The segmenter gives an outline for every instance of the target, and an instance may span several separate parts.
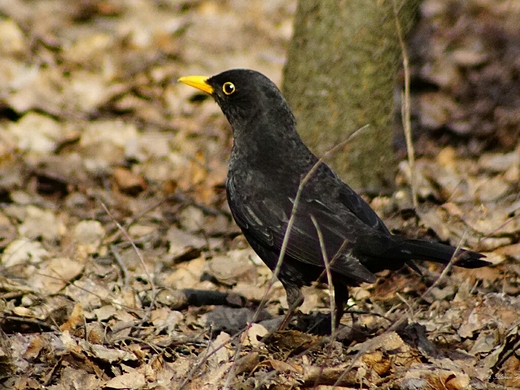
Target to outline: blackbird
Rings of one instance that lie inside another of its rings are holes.
[[[295,119],[286,101],[274,83],[261,73],[245,69],[232,69],[211,77],[199,76],[181,77],[178,81],[210,94],[218,104],[231,125],[234,138],[226,184],[227,198],[232,215],[252,248],[270,269],[275,271],[280,257],[282,261],[277,276],[285,288],[291,315],[303,301],[301,287],[319,279],[327,282],[326,261],[328,261],[334,292],[336,326],[338,326],[348,299],[348,286],[355,286],[362,282],[372,283],[376,281],[375,273],[387,269],[400,269],[405,263],[417,270],[413,260],[429,260],[441,263],[453,262],[457,266],[468,268],[482,267],[489,264],[482,254],[439,243],[393,235],[378,216],[364,200],[335,174],[332,169],[316,157],[303,142],[297,132]],[[281,247],[286,244],[282,257]]]

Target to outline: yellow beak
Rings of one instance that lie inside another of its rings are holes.
[[[187,77],[182,77],[178,79],[178,82],[180,82],[188,85],[198,89],[209,94],[213,94],[214,90],[206,81],[207,81],[209,77],[205,76],[185,76]]]

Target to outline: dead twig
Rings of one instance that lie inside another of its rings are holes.
[[[144,323],[150,316],[151,311],[155,305],[156,293],[156,289],[153,277],[149,272],[147,268],[144,260],[139,250],[132,239],[129,235],[127,231],[122,226],[113,216],[103,202],[101,202],[102,207],[118,228],[131,245],[135,252],[138,257],[142,267],[149,281],[151,287],[152,293],[152,298],[149,306],[147,307],[145,316],[142,320]]]
[[[408,55],[400,22],[399,21],[397,5],[395,0],[393,0],[394,17],[396,24],[396,29],[403,59],[404,81],[404,90],[401,95],[402,99],[402,105],[401,110],[403,126],[405,135],[408,159],[411,177],[411,186],[413,205],[416,209],[418,205],[416,183],[415,160],[415,154],[412,137],[410,113],[410,76]]]

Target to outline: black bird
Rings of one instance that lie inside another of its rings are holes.
[[[362,282],[376,282],[376,272],[387,269],[398,269],[405,264],[415,267],[412,260],[429,260],[447,264],[453,259],[455,265],[467,268],[481,267],[489,264],[482,254],[438,243],[392,235],[383,222],[364,200],[336,175],[330,167],[320,161],[304,144],[297,132],[295,119],[287,103],[274,83],[259,72],[243,69],[233,69],[211,77],[195,76],[181,77],[179,81],[210,94],[221,108],[232,127],[234,139],[226,185],[228,202],[233,216],[250,245],[269,268],[275,271],[285,236],[289,234],[283,259],[277,276],[285,288],[291,313],[303,302],[303,296],[300,289],[321,277],[326,280],[324,253],[329,261],[335,298],[337,327],[343,314],[348,295],[347,286],[355,286]],[[292,228],[287,232],[288,224],[293,213]],[[295,202],[300,185],[299,202]],[[301,180],[311,173],[303,185]]]

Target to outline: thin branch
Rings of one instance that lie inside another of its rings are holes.
[[[335,291],[334,286],[332,282],[332,276],[330,264],[326,251],[325,244],[322,232],[315,217],[311,214],[311,219],[316,229],[319,241],[322,254],[323,261],[325,265],[325,271],[327,276],[329,293],[330,297],[331,323],[331,344],[336,332],[336,314]]]
[[[410,101],[410,76],[408,55],[401,26],[398,15],[398,11],[396,1],[393,0],[393,6],[397,32],[403,58],[404,79],[404,91],[402,94],[402,105],[401,109],[402,119],[406,142],[408,159],[410,169],[411,187],[413,204],[414,208],[418,208],[415,162],[415,153],[413,145],[411,126]]]
[[[156,295],[156,289],[152,275],[149,272],[147,268],[144,260],[140,252],[135,243],[128,233],[114,217],[103,202],[100,203],[107,214],[112,220],[116,225],[118,229],[122,232],[123,236],[128,240],[138,257],[140,261],[142,267],[150,283],[152,291],[152,298],[149,306],[146,311],[148,312],[147,317],[149,317],[151,311],[155,304]],[[143,317],[143,321],[145,320]]]
[[[126,266],[116,245],[110,245],[109,247],[114,256],[114,257],[120,268],[122,273],[124,284],[124,288],[128,288],[129,284],[129,274],[128,269]]]

